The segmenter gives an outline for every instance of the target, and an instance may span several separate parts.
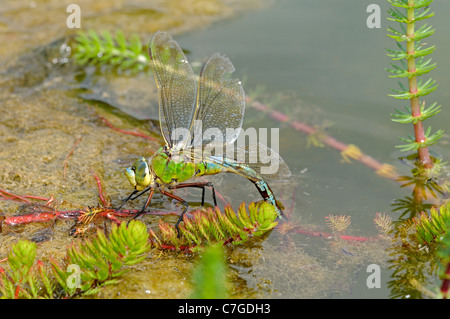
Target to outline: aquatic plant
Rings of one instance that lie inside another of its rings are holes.
[[[127,226],[125,223],[118,227],[114,223],[109,238],[101,231],[97,232],[96,236],[88,240],[74,243],[67,249],[65,260],[61,263],[50,259],[51,267],[47,267],[40,261],[35,263],[36,253],[36,243],[26,240],[20,240],[12,247],[8,255],[9,271],[0,267],[0,293],[2,298],[65,298],[96,293],[103,286],[119,282],[118,278],[128,270],[127,266],[131,266],[140,262],[145,258],[150,246],[148,239],[147,227],[141,222],[133,220]]]
[[[143,46],[141,40],[137,35],[133,35],[128,41],[119,29],[114,37],[109,32],[105,31],[100,35],[92,30],[86,32],[80,31],[75,38],[74,55],[73,57],[77,64],[81,65],[110,66],[116,67],[119,71],[128,71],[132,73],[139,72],[148,69],[149,65],[149,61],[148,54],[143,51]]]
[[[339,233],[345,231],[351,223],[351,216],[342,215],[336,216],[338,215],[329,215],[325,217],[327,225],[333,230]]]
[[[429,210],[432,205],[426,202],[430,196],[438,198],[438,194],[442,194],[445,186],[440,184],[441,171],[445,164],[438,158],[430,157],[428,147],[434,145],[442,136],[444,131],[440,129],[432,134],[430,126],[425,129],[423,122],[441,111],[441,106],[435,102],[428,106],[420,99],[434,91],[437,87],[434,80],[430,79],[424,81],[419,78],[436,68],[436,64],[431,62],[431,58],[425,58],[434,51],[435,46],[429,46],[421,41],[432,35],[436,31],[425,23],[419,27],[417,25],[419,21],[433,17],[435,13],[430,13],[429,6],[434,0],[388,0],[393,7],[388,12],[391,17],[387,19],[399,23],[401,29],[388,28],[389,36],[395,40],[399,50],[387,50],[390,57],[399,63],[391,63],[392,69],[385,69],[392,74],[390,77],[407,79],[408,85],[399,82],[400,90],[391,90],[395,93],[389,95],[397,99],[409,100],[409,107],[405,105],[405,111],[396,110],[392,120],[401,123],[411,123],[414,128],[414,136],[410,135],[406,138],[400,138],[406,143],[395,147],[403,151],[413,152],[407,156],[400,158],[413,163],[414,167],[411,171],[411,176],[398,176],[397,181],[401,183],[403,187],[412,187],[412,195],[397,200],[393,203],[394,211],[401,211],[400,220],[406,216],[410,219]]]
[[[377,211],[376,216],[373,220],[377,229],[381,235],[387,235],[392,229],[393,224],[392,219],[390,216],[383,213],[383,214]]]
[[[431,59],[424,58],[435,50],[435,46],[428,46],[420,41],[433,34],[435,30],[426,24],[416,29],[417,22],[432,17],[435,13],[429,13],[429,6],[434,0],[388,0],[393,7],[388,12],[392,18],[387,19],[400,23],[401,31],[390,27],[388,36],[395,40],[399,50],[388,50],[388,55],[395,61],[399,61],[400,65],[391,63],[392,69],[386,69],[393,78],[408,78],[408,87],[399,81],[400,90],[391,90],[395,93],[389,95],[395,98],[410,101],[410,107],[405,107],[405,111],[396,110],[393,121],[404,123],[412,123],[414,127],[414,136],[410,135],[406,138],[401,138],[406,144],[396,146],[403,151],[417,151],[417,158],[424,167],[429,168],[433,167],[433,162],[429,154],[428,147],[436,143],[443,136],[443,129],[431,134],[431,128],[424,129],[423,121],[440,112],[440,106],[435,103],[428,106],[424,102],[420,103],[420,98],[434,91],[438,87],[431,78],[424,82],[417,78],[435,69],[436,63],[431,64]],[[403,12],[396,8],[404,8]],[[401,42],[406,42],[406,46],[402,45]]]
[[[229,205],[224,208],[225,213],[222,213],[218,207],[194,211],[191,219],[184,215],[183,222],[179,227],[182,236],[178,239],[176,228],[170,223],[160,220],[159,225],[159,232],[150,231],[152,241],[156,247],[166,249],[183,250],[187,249],[192,250],[202,250],[204,246],[216,243],[229,244],[237,245],[247,241],[251,237],[260,236],[274,228],[279,223],[276,222],[277,214],[275,208],[267,202],[263,201],[256,204],[250,203],[247,210],[244,203],[241,204],[236,215]]]
[[[439,241],[441,237],[446,236],[449,231],[447,224],[450,220],[450,203],[447,203],[438,208],[430,208],[430,214],[423,212],[418,216],[406,221],[399,226],[398,231],[403,238],[409,237],[411,243],[416,243],[417,246],[422,245],[432,245]]]
[[[397,229],[397,234],[402,245],[393,245],[390,249],[391,260],[392,278],[388,285],[391,289],[392,298],[422,298],[425,296],[433,298],[447,298],[450,281],[450,209],[450,203],[446,203],[440,207],[431,209],[430,215],[423,213],[409,221],[403,222]],[[438,294],[438,287],[435,287],[430,290],[429,280],[430,276],[439,276],[443,280]]]

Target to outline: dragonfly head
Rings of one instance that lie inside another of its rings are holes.
[[[151,173],[148,164],[143,156],[142,158],[137,159],[133,165],[133,166],[127,168],[125,171],[127,178],[131,185],[138,191],[143,190],[148,186],[154,182],[154,178]]]

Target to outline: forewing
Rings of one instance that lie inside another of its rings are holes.
[[[168,33],[158,31],[152,37],[149,50],[151,63],[158,89],[159,105],[159,118],[161,131],[167,145],[172,148],[179,149],[185,142],[189,142],[191,136],[185,136],[189,130],[194,110],[194,106],[196,97],[196,84],[194,74],[183,52],[175,40],[174,41]]]
[[[193,135],[192,145],[197,146],[206,144],[213,141],[217,143],[233,143],[239,134],[242,125],[245,108],[245,94],[240,81],[235,79],[228,79],[227,76],[235,70],[233,65],[228,58],[216,52],[206,61],[202,68],[199,79],[196,107],[191,128]]]

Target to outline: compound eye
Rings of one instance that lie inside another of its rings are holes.
[[[144,158],[144,160],[137,163],[136,166],[135,173],[136,183],[141,186],[146,187],[149,185],[150,181],[150,176],[149,167],[147,163]]]
[[[126,169],[125,172],[126,175],[128,180],[133,187],[135,187],[137,183],[136,182],[136,177],[134,167],[130,167]]]
[[[149,174],[149,170],[148,165],[145,161],[141,162],[140,162],[136,165],[135,170],[136,176],[140,178],[144,178],[145,176],[145,175]]]

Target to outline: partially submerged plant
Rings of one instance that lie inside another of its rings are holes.
[[[76,44],[74,50],[74,58],[77,64],[81,65],[112,66],[122,71],[130,71],[133,73],[142,71],[148,69],[149,65],[149,59],[147,54],[143,50],[143,46],[140,38],[136,35],[132,36],[128,42],[121,31],[118,30],[114,38],[107,30],[100,35],[91,29],[88,32],[79,32],[75,40]]]
[[[377,212],[375,217],[374,220],[375,225],[377,229],[382,235],[386,235],[391,231],[393,224],[392,219],[390,216],[383,213]]]
[[[393,68],[386,70],[392,73],[391,77],[406,78],[408,82],[407,87],[399,81],[400,90],[392,90],[395,94],[390,95],[397,99],[409,100],[409,107],[405,105],[405,111],[396,110],[393,120],[400,123],[411,123],[414,128],[414,136],[410,135],[406,138],[400,138],[407,143],[396,147],[404,151],[415,152],[403,158],[413,162],[414,166],[411,176],[398,176],[397,181],[402,183],[402,187],[412,187],[412,195],[396,201],[394,211],[402,211],[401,219],[408,214],[409,219],[421,214],[422,218],[431,205],[425,202],[430,195],[436,198],[443,193],[443,187],[438,183],[441,170],[445,164],[440,159],[431,157],[429,153],[428,147],[435,144],[442,136],[444,131],[440,129],[431,134],[431,127],[425,128],[424,121],[440,112],[441,107],[435,102],[428,106],[420,99],[434,91],[437,87],[434,80],[430,79],[423,81],[418,78],[436,68],[436,63],[431,63],[431,59],[425,57],[434,52],[435,46],[428,46],[421,41],[433,34],[435,30],[426,24],[417,27],[418,22],[434,16],[430,11],[429,6],[434,0],[388,0],[393,7],[388,12],[392,18],[388,19],[399,23],[401,30],[397,30],[393,28],[388,28],[388,36],[396,40],[399,50],[388,50],[388,55],[400,64],[391,64]]]
[[[259,236],[273,229],[279,223],[276,222],[277,214],[275,208],[267,202],[263,201],[259,203],[250,203],[248,207],[248,213],[245,207],[245,203],[241,204],[236,215],[229,205],[225,207],[225,213],[222,213],[219,208],[209,208],[199,211],[195,211],[192,218],[188,218],[184,215],[184,223],[179,226],[182,237],[178,238],[176,229],[173,225],[160,220],[158,234],[150,230],[153,242],[158,248],[175,249],[202,249],[202,247],[209,244],[218,243],[226,244],[231,243],[235,245],[243,243],[253,236]]]
[[[409,220],[404,222],[399,228],[399,233],[404,237],[408,237],[414,241],[418,245],[432,245],[439,241],[441,237],[446,236],[449,231],[447,224],[450,220],[450,203],[447,203],[438,208],[430,208],[430,214],[423,212],[418,216]]]
[[[327,225],[333,230],[339,233],[343,232],[350,226],[351,222],[351,216],[341,215],[329,215],[325,217]]]
[[[10,271],[6,271],[0,267],[0,297],[5,299],[30,298],[36,298],[44,296],[48,298],[53,296],[55,285],[50,281],[48,272],[44,268],[43,264],[39,262],[34,265],[36,254],[36,243],[25,240],[21,240],[12,246],[8,254],[8,260]]]
[[[428,147],[436,143],[443,136],[443,129],[431,134],[431,128],[424,130],[423,121],[440,112],[440,107],[434,103],[426,107],[425,102],[420,103],[420,98],[434,91],[437,87],[434,80],[430,79],[424,82],[418,78],[434,69],[437,64],[430,64],[431,60],[424,57],[434,52],[435,46],[426,47],[421,41],[434,33],[433,29],[426,24],[416,29],[417,22],[432,17],[435,13],[429,13],[429,6],[434,0],[387,0],[396,8],[392,8],[387,12],[392,16],[389,20],[399,22],[401,31],[388,27],[389,36],[397,41],[397,45],[400,50],[388,50],[388,55],[395,61],[399,61],[401,65],[391,64],[394,69],[386,69],[393,74],[389,77],[408,78],[408,87],[399,82],[400,90],[391,90],[396,94],[391,94],[392,98],[410,100],[410,108],[406,107],[406,112],[396,110],[393,121],[404,123],[412,123],[414,127],[414,135],[401,139],[407,144],[396,146],[404,151],[417,151],[417,157],[422,166],[429,168],[433,167],[433,162],[429,154]],[[406,46],[402,46],[401,42],[406,42]],[[403,8],[403,10],[396,9]]]
[[[439,250],[438,248],[437,255],[441,258],[440,267],[440,275],[442,279],[442,283],[440,289],[440,297],[444,299],[450,298],[450,290],[449,292],[450,284],[450,217],[447,221],[447,233],[445,237],[441,240]]]
[[[89,240],[72,244],[68,249],[66,257],[62,264],[51,259],[51,267],[46,267],[40,260],[35,264],[36,250],[36,244],[26,240],[21,240],[14,245],[8,255],[9,270],[0,269],[0,293],[2,298],[64,298],[95,293],[102,287],[108,284],[118,283],[118,277],[128,271],[127,267],[141,262],[145,257],[150,247],[148,240],[148,234],[146,226],[141,222],[133,220],[128,226],[124,223],[118,227],[114,223],[108,239],[103,232],[98,231],[96,236]],[[75,272],[67,272],[71,269]]]

